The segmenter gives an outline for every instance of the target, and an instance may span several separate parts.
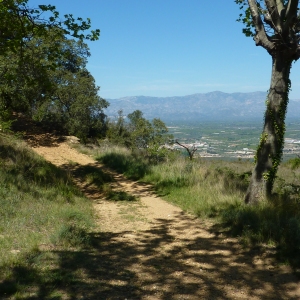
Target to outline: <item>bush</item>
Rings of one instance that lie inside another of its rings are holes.
[[[139,156],[142,156],[146,158],[152,163],[157,163],[163,161],[168,155],[169,150],[163,146],[168,143],[172,138],[172,136],[167,134],[168,130],[165,124],[159,119],[153,119],[151,122],[145,119],[142,112],[137,110],[127,116],[129,121],[126,123],[122,111],[120,111],[116,122],[110,122],[108,126],[107,136],[111,142],[126,147],[134,152],[138,152]]]

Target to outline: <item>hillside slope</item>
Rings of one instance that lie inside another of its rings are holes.
[[[227,237],[224,233],[215,231],[213,224],[198,219],[167,203],[152,193],[150,186],[127,180],[123,176],[105,168],[90,157],[71,148],[63,139],[54,138],[55,143],[44,143],[45,139],[35,135],[28,138],[34,150],[52,163],[70,172],[75,182],[93,203],[97,226],[90,234],[92,242],[90,246],[80,249],[65,249],[40,245],[38,257],[27,271],[32,274],[23,285],[21,269],[15,269],[14,280],[19,281],[18,299],[24,299],[30,295],[31,299],[49,299],[54,296],[58,299],[197,299],[300,299],[300,283],[288,267],[277,265],[273,259],[271,253],[262,253],[257,250],[249,252],[241,247],[236,239]],[[136,196],[130,201],[111,201],[103,196],[102,189],[105,183],[110,186],[112,191],[130,194]],[[36,275],[39,263],[44,265],[41,275],[49,279],[45,284],[40,277]],[[2,299],[15,299],[13,293]],[[7,281],[3,280],[0,284],[0,291]]]

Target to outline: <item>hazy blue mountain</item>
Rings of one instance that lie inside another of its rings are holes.
[[[112,117],[116,116],[118,111],[122,109],[125,116],[137,109],[142,111],[147,119],[160,118],[165,121],[170,121],[174,120],[181,121],[207,121],[230,120],[236,121],[241,120],[248,120],[255,119],[262,120],[265,108],[266,92],[238,93],[225,93],[216,91],[211,93],[196,94],[178,97],[149,97],[143,96],[125,97],[117,99],[107,99],[110,105],[106,112],[108,116]],[[298,118],[300,114],[300,102],[290,100],[288,108],[288,119]]]

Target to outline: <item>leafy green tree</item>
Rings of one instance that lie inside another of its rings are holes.
[[[129,141],[130,146],[133,150],[137,149],[144,152],[147,157],[152,161],[157,162],[165,157],[167,150],[163,145],[168,144],[172,136],[167,134],[168,130],[164,122],[156,118],[151,121],[147,120],[143,117],[143,113],[139,110],[137,110],[127,116],[129,120],[128,129],[130,136]]]
[[[245,24],[243,31],[246,36],[253,37],[256,45],[264,48],[270,55],[272,59],[272,69],[271,82],[266,102],[266,108],[263,131],[260,140],[255,159],[255,166],[253,170],[250,184],[245,199],[245,203],[254,204],[264,199],[270,198],[278,167],[282,159],[282,154],[284,145],[285,123],[285,119],[288,102],[289,91],[291,86],[290,79],[290,73],[292,62],[298,60],[300,55],[300,49],[299,45],[300,37],[300,17],[298,13],[299,9],[299,0],[235,0],[242,10],[239,20]]]
[[[30,115],[33,113],[37,104],[43,101],[47,92],[51,90],[51,83],[50,72],[54,63],[53,61],[49,61],[45,47],[40,43],[29,49],[31,42],[27,42],[27,47],[24,48],[22,61],[19,60],[19,55],[11,51],[7,51],[5,57],[0,55],[0,100],[6,109],[26,113]]]
[[[84,141],[89,137],[98,137],[104,135],[106,124],[106,117],[102,110],[109,105],[106,101],[98,96],[99,87],[96,86],[94,79],[86,68],[87,58],[90,54],[87,45],[80,40],[77,41],[68,39],[64,36],[62,30],[50,29],[48,35],[44,37],[34,37],[25,44],[23,56],[25,58],[20,65],[18,61],[18,56],[11,51],[6,53],[10,56],[9,64],[8,68],[6,61],[0,55],[0,74],[4,74],[0,86],[0,100],[4,106],[8,109],[26,114],[34,119],[63,131],[67,134],[72,134],[78,136]],[[53,56],[52,48],[54,43],[60,54],[60,55]]]
[[[150,141],[151,131],[152,133],[152,127],[150,122],[144,118],[143,119],[143,114],[140,110],[136,110],[127,116],[129,120],[129,124],[128,129],[130,133],[130,144],[133,149],[145,149],[147,148]]]
[[[168,134],[168,130],[164,122],[159,119],[148,120],[143,117],[143,114],[139,109],[127,115],[127,121],[121,109],[118,113],[118,119],[114,122],[110,121],[108,126],[107,135],[108,139],[113,143],[125,146],[134,152],[138,152],[153,162],[157,162],[163,159],[168,154],[168,150],[164,147],[173,137]]]
[[[84,141],[90,137],[100,137],[104,136],[106,129],[106,116],[102,110],[108,106],[108,101],[103,99],[98,95],[99,87],[96,86],[94,79],[90,73],[86,69],[82,69],[74,73],[69,72],[63,75],[60,79],[60,83],[55,90],[49,99],[52,100],[46,104],[47,106],[44,104],[41,110],[43,117],[48,118],[50,123],[57,125],[57,124],[69,134],[76,135]]]
[[[80,41],[84,39],[88,39],[93,41],[98,39],[100,32],[99,30],[91,30],[89,34],[84,34],[85,31],[90,29],[91,25],[90,19],[84,20],[80,18],[75,19],[71,14],[64,15],[61,19],[59,13],[53,5],[41,5],[37,8],[30,8],[28,5],[28,0],[0,0],[0,83],[1,81],[0,94],[1,99],[0,108],[0,122],[8,124],[6,119],[10,117],[10,108],[12,107],[29,111],[31,107],[29,100],[31,95],[24,96],[30,91],[35,91],[36,96],[38,93],[41,101],[44,96],[44,91],[49,89],[48,70],[56,68],[58,59],[66,54],[61,50],[60,43],[53,43],[47,47],[47,58],[44,63],[29,65],[38,59],[35,58],[36,51],[29,51],[39,46],[37,39],[45,39],[49,34],[55,32],[59,36],[70,36],[76,38]],[[43,17],[47,11],[48,19]],[[33,39],[37,44],[31,45]]]
[[[130,135],[125,121],[125,117],[123,113],[123,110],[119,110],[118,113],[117,120],[109,120],[108,123],[107,129],[106,136],[109,140],[111,142],[114,144],[120,145],[128,147],[129,146],[128,142],[130,139]]]

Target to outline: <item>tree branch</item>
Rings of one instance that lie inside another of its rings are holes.
[[[286,11],[285,16],[285,21],[284,30],[288,30],[289,28],[296,19],[297,17],[297,11],[299,0],[289,0]]]
[[[281,15],[283,9],[284,10],[285,9],[284,6],[282,2],[282,0],[276,0],[277,12],[278,10],[279,15]]]
[[[269,13],[268,12],[264,14],[264,22],[270,26],[270,27],[274,29],[274,24]]]
[[[265,0],[266,5],[268,12],[269,15],[272,21],[272,27],[275,31],[276,33],[280,33],[282,32],[282,28],[281,13],[284,9],[284,7],[282,3],[282,0]]]
[[[270,41],[268,36],[267,35],[259,12],[258,9],[256,0],[248,0],[248,2],[253,22],[255,27],[256,33],[255,37],[254,38],[255,41],[257,46],[261,46],[264,48],[271,54],[275,47],[275,44]]]
[[[189,157],[190,160],[192,160],[195,152],[197,151],[197,149],[194,145],[191,149],[184,145],[178,142],[178,140],[176,140],[175,143],[176,143],[187,150]]]

